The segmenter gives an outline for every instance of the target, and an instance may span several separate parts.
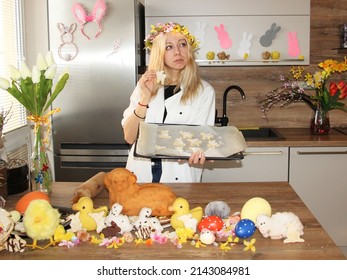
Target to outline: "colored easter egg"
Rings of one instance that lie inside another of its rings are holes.
[[[210,230],[213,231],[220,231],[223,227],[224,223],[222,219],[220,217],[216,216],[209,216],[204,218],[199,222],[198,227],[199,231],[201,231],[205,228]]]
[[[50,198],[49,197],[46,193],[38,191],[34,191],[30,192],[21,197],[17,202],[14,209],[23,215],[25,212],[29,204],[32,200],[39,199],[43,199],[48,201],[49,202],[50,202]]]
[[[271,211],[272,213],[271,207],[267,200],[264,199],[260,197],[254,197],[246,202],[243,207],[241,211],[241,219],[249,219],[253,221],[255,223],[257,218],[260,214],[264,214],[270,216],[271,216]]]
[[[248,219],[242,219],[236,224],[235,229],[235,235],[241,238],[247,238],[253,235],[256,229],[255,224],[252,220]]]

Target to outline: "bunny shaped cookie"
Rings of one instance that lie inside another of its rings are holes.
[[[247,32],[243,32],[243,37],[241,41],[240,40],[239,48],[237,50],[238,56],[242,58],[247,54],[249,55],[250,52],[251,42],[250,42],[253,36],[252,33],[247,34]]]
[[[279,26],[276,27],[276,23],[274,23],[270,26],[272,27],[266,31],[265,34],[260,37],[260,44],[264,47],[269,47],[272,43],[272,42],[275,38],[277,33],[281,30],[281,27]]]
[[[62,23],[58,23],[57,26],[60,31],[61,35],[62,44],[59,46],[58,51],[59,57],[67,61],[71,61],[72,60],[76,57],[78,53],[78,49],[75,43],[73,42],[74,38],[73,33],[78,25],[75,23],[71,24],[70,27],[66,26]]]
[[[301,51],[299,45],[299,43],[297,37],[297,33],[295,32],[289,32],[287,33],[288,45],[288,53],[291,57],[295,57],[299,56]]]
[[[218,35],[218,38],[220,43],[220,47],[224,49],[227,49],[231,47],[232,45],[232,41],[228,34],[225,30],[224,24],[220,24],[219,27],[217,26],[214,28]]]

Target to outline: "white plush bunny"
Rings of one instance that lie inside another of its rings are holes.
[[[247,32],[243,32],[243,37],[241,41],[240,40],[239,48],[237,50],[238,56],[242,58],[247,54],[249,55],[250,54],[251,40],[253,36],[252,33],[247,34]]]

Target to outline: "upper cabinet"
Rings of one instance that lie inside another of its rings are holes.
[[[149,32],[150,26],[158,23],[175,22],[188,27],[190,31],[200,42],[197,57],[198,64],[203,66],[254,65],[308,65],[310,51],[309,47],[310,39],[310,0],[295,0],[289,1],[267,0],[260,1],[256,0],[188,0],[165,1],[159,0],[145,0],[146,11],[146,31]]]

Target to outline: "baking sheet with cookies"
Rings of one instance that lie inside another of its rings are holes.
[[[223,160],[227,159],[234,160],[244,158],[242,153],[247,146],[246,142],[241,132],[235,126],[227,126],[221,127],[202,125],[187,125],[165,124],[158,124],[141,122],[139,129],[139,136],[136,142],[134,152],[134,156],[138,157],[170,159],[188,159],[192,153],[200,151],[204,152],[206,159],[215,160]]]

